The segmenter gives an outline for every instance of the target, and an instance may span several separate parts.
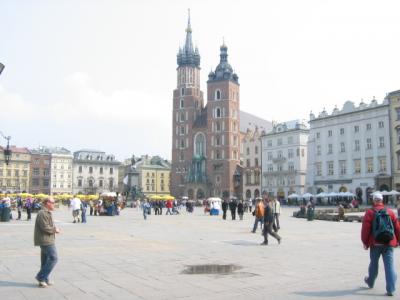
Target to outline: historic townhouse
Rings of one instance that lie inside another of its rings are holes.
[[[309,130],[304,123],[297,120],[278,124],[275,124],[271,132],[262,134],[261,138],[262,156],[262,191],[266,191],[271,196],[276,197],[280,200],[287,198],[291,193],[302,194],[305,192],[305,186],[307,167],[307,146]]]
[[[84,149],[79,151],[74,152],[73,159],[73,193],[95,194],[105,192],[118,190],[118,178],[120,162],[116,161],[114,156],[101,151]]]
[[[257,126],[254,130],[248,129],[245,135],[242,140],[243,154],[242,153],[243,176],[243,199],[252,199],[261,196],[261,145],[260,132]]]
[[[30,178],[30,190],[29,188],[30,193],[35,194],[43,193],[44,194],[50,194],[51,164],[51,155],[47,148],[40,148],[36,149],[31,149],[31,159],[30,163],[31,167]]]
[[[136,164],[136,168],[139,173],[139,186],[141,190],[145,196],[156,195],[170,195],[170,181],[171,165],[169,161],[163,159],[158,156],[151,157],[147,155],[145,155],[140,158]]]
[[[55,147],[44,149],[51,154],[51,163],[50,167],[51,171],[50,188],[50,192],[52,195],[57,194],[72,194],[72,163],[73,157],[70,151],[64,148],[60,147]]]
[[[400,191],[400,89],[389,93],[386,98],[389,102],[390,111],[389,115],[390,119],[391,146],[391,159],[392,165],[391,163],[392,173],[392,187],[398,191]]]
[[[7,166],[4,159],[4,153],[3,148],[0,147],[0,189],[5,192],[29,192],[29,181],[31,154],[28,149],[23,147],[21,148],[14,146],[10,146],[11,151],[12,153],[11,160]]]
[[[387,99],[380,105],[374,98],[369,105],[362,101],[357,107],[353,102],[347,101],[341,110],[335,108],[330,115],[325,110],[317,116],[310,114],[310,135],[308,147],[308,176],[307,181],[308,191],[313,193],[328,192],[344,192],[349,191],[355,194],[365,203],[371,193],[375,190],[391,190],[391,182],[390,144],[389,125],[389,104]]]

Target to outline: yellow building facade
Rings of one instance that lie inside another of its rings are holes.
[[[157,156],[154,157],[142,156],[141,160],[137,164],[137,169],[139,173],[139,185],[143,194],[147,197],[151,195],[170,195],[170,175],[171,169],[169,161],[163,160]]]
[[[11,192],[9,193],[28,191],[29,187],[30,166],[31,156],[30,151],[26,148],[19,148],[12,145],[10,148],[12,152],[11,159],[8,165],[6,165],[3,151],[0,151],[0,189],[4,192]]]

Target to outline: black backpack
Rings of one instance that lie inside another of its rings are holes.
[[[388,244],[394,237],[394,227],[391,219],[389,214],[387,213],[386,209],[381,209],[383,210],[375,210],[375,216],[374,214],[372,233],[376,242],[384,244]]]

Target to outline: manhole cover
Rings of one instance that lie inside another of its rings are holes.
[[[233,272],[242,268],[241,266],[230,264],[226,265],[210,264],[207,264],[203,265],[194,265],[186,266],[186,269],[181,273],[186,274],[221,274],[223,275],[228,274],[232,274]]]

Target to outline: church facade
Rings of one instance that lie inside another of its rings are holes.
[[[206,96],[200,87],[200,55],[198,49],[193,46],[192,39],[192,30],[189,18],[186,30],[186,38],[184,47],[180,49],[177,55],[177,85],[173,92],[172,133],[172,159],[170,189],[172,195],[179,198],[185,196],[191,199],[201,199],[209,197],[218,197],[225,198],[236,197],[240,198],[242,193],[242,171],[240,165],[240,88],[238,78],[228,61],[228,48],[224,43],[220,48],[220,62],[214,71],[210,72],[208,76]],[[208,103],[203,100],[205,96]]]

